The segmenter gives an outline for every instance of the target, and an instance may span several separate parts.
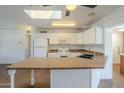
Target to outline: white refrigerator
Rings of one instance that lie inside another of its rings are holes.
[[[47,57],[48,55],[48,39],[46,38],[36,38],[38,39],[34,39],[33,42],[33,56],[36,57]]]

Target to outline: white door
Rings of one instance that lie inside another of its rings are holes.
[[[123,51],[123,33],[121,32],[113,31],[112,36],[112,44],[113,58],[113,63],[120,63],[120,53],[124,52]]]
[[[34,57],[47,57],[47,48],[34,48]]]

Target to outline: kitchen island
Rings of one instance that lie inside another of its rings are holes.
[[[107,61],[107,57],[103,55],[102,56],[100,55],[101,56],[96,56],[96,58],[92,59],[80,58],[76,57],[70,58],[72,57],[66,58],[46,58],[40,57],[42,58],[37,57],[33,57],[28,59],[23,60],[15,64],[11,65],[7,67],[8,71],[9,76],[10,74],[11,83],[11,87],[14,87],[14,76],[16,72],[16,70],[23,70],[28,69],[32,70],[31,73],[32,71],[31,78],[31,85],[34,85],[35,81],[34,75],[34,71],[33,70],[40,69],[50,69],[51,73],[51,88],[89,88],[98,87],[98,86],[100,79],[100,69],[104,69],[105,66]]]

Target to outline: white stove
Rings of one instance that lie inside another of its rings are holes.
[[[58,55],[61,57],[70,57],[70,53],[69,48],[58,48]]]

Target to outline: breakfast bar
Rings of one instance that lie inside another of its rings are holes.
[[[98,86],[100,79],[100,71],[102,68],[103,70],[105,66],[107,61],[107,56],[101,55],[99,56],[95,56],[97,57],[93,59],[89,59],[76,57],[70,58],[72,57],[66,58],[53,58],[35,57],[29,58],[16,63],[11,65],[7,67],[8,71],[8,73],[10,76],[11,89],[12,88],[14,88],[14,76],[16,72],[16,70],[27,70],[25,69],[31,70],[31,85],[34,85],[35,81],[34,74],[34,70],[43,69],[49,69],[51,71],[50,83],[50,87],[53,88],[89,88],[98,87]]]

